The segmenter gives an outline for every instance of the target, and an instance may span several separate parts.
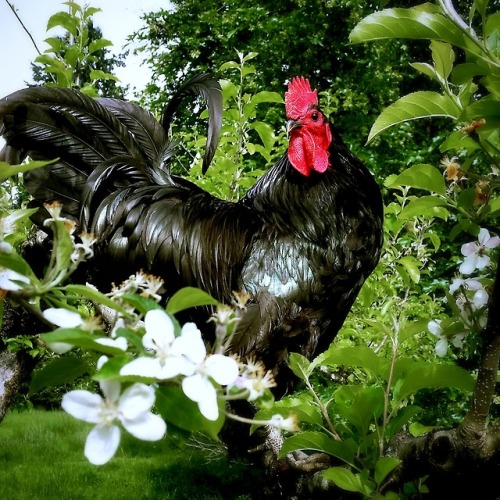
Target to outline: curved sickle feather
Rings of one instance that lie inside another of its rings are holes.
[[[202,73],[194,76],[185,82],[172,96],[163,113],[161,124],[167,134],[169,130],[174,116],[180,104],[184,98],[189,96],[202,97],[205,101],[207,105],[209,113],[208,129],[207,134],[207,141],[202,168],[202,172],[206,173],[215,153],[219,140],[222,121],[222,92],[219,81],[212,75],[208,73]]]

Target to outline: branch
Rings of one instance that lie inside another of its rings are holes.
[[[487,419],[495,392],[500,356],[500,265],[497,264],[495,280],[488,308],[488,319],[484,334],[485,341],[483,349],[483,355],[479,369],[478,376],[469,411],[458,429],[465,439],[477,440],[486,430]],[[483,441],[482,446],[487,445]]]
[[[36,50],[39,55],[43,55],[42,54],[37,45],[33,37],[30,32],[24,24],[23,22],[17,13],[13,4],[12,4],[7,0],[5,0],[5,1],[14,14],[20,24],[31,40]]]

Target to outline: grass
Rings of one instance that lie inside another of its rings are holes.
[[[104,466],[94,466],[87,461],[83,454],[84,443],[91,426],[79,421],[60,411],[34,411],[8,414],[0,426],[0,488],[2,500],[43,499],[73,500],[154,499],[187,499],[192,500],[251,499],[251,490],[258,481],[250,467],[241,463],[231,463],[225,458],[210,458],[208,453],[192,447],[180,447],[168,439],[153,443],[143,443],[123,432],[120,448],[114,458]]]

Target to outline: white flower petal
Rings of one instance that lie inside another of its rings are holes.
[[[115,403],[117,402],[120,396],[121,389],[121,385],[119,381],[110,379],[111,380],[103,380],[99,381],[100,388],[105,397],[107,401]]]
[[[208,357],[205,363],[205,367],[208,374],[219,384],[226,385],[233,383],[238,376],[239,370],[237,362],[232,358],[219,354],[215,354]]]
[[[96,427],[88,434],[85,445],[84,454],[91,463],[95,465],[101,465],[109,461],[113,457],[117,450],[120,442],[120,429],[115,425],[108,426]]]
[[[128,346],[127,341],[124,337],[119,337],[115,338],[101,338],[96,340],[96,342],[106,346],[115,347],[120,349],[124,351],[126,351]]]
[[[187,397],[193,401],[198,402],[202,401],[208,394],[215,393],[215,389],[208,379],[202,375],[198,373],[191,376],[185,378],[182,382],[182,388],[184,393]]]
[[[479,249],[479,248],[476,242],[471,242],[466,244],[462,245],[461,249],[461,253],[466,257],[477,253]]]
[[[198,402],[198,406],[201,413],[207,420],[214,421],[218,419],[219,413],[217,397],[215,390],[214,389],[214,393],[209,395],[207,394],[202,400]]]
[[[119,400],[118,408],[122,415],[127,419],[134,419],[139,415],[150,410],[154,403],[155,399],[155,391],[152,387],[142,383],[135,383],[124,391]]]
[[[100,414],[104,401],[100,395],[84,390],[75,390],[68,393],[63,396],[61,405],[64,410],[75,418],[92,423],[98,423],[101,421]]]
[[[161,364],[159,358],[143,357],[139,357],[123,366],[120,370],[120,375],[134,375],[146,377],[159,378],[159,374],[161,373]]]
[[[489,298],[489,296],[487,292],[483,289],[476,291],[473,298],[473,303],[476,308],[481,308],[487,305]]]
[[[11,291],[17,291],[21,289],[22,285],[15,282],[19,282],[29,284],[30,281],[29,278],[14,271],[9,269],[0,269],[0,289]]]
[[[466,335],[466,333],[465,332],[455,335],[452,339],[452,343],[455,347],[460,348],[464,347],[463,346],[463,341]]]
[[[194,374],[196,370],[196,365],[183,356],[169,356],[161,367],[161,369],[157,377],[162,380],[170,379],[178,376],[179,375],[189,376]]]
[[[486,242],[490,239],[490,235],[488,230],[485,228],[481,228],[479,232],[478,239],[479,242],[481,246],[484,246]]]
[[[172,344],[170,353],[177,356],[184,355],[192,362],[196,364],[199,364],[203,362],[206,356],[206,348],[200,331],[194,323],[186,323],[182,328],[180,337],[176,338]]]
[[[443,331],[441,325],[440,326],[441,320],[431,320],[428,324],[428,330],[434,335],[438,337],[441,337],[442,331]]]
[[[500,237],[496,236],[495,237],[491,237],[489,240],[485,242],[484,246],[489,249],[495,248],[496,247],[500,245]]]
[[[445,339],[441,339],[436,343],[435,350],[436,354],[440,357],[444,357],[446,355],[448,347],[448,341]]]
[[[466,258],[461,265],[460,264],[459,271],[463,274],[470,274],[476,269],[476,265],[477,259],[478,258],[477,254],[473,253],[466,257]]]
[[[476,266],[475,264],[476,269],[483,269],[488,265],[490,261],[490,257],[486,255],[478,255],[476,261]]]
[[[122,419],[122,423],[125,429],[132,435],[138,439],[146,441],[156,441],[161,439],[166,433],[166,424],[160,416],[147,412],[143,412],[134,419]]]
[[[174,326],[172,320],[163,310],[156,309],[147,312],[144,319],[146,331],[146,333],[143,338],[143,345],[148,349],[154,349],[158,346],[163,349],[167,349],[175,338],[174,333]]]
[[[55,353],[59,354],[63,354],[70,351],[74,346],[70,344],[61,342],[49,342],[48,344],[47,342],[47,347],[53,351]]]
[[[77,327],[82,325],[83,321],[82,317],[76,312],[61,308],[48,308],[42,312],[45,319],[54,324],[60,327],[67,328],[72,328]]]

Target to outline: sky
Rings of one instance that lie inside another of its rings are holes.
[[[0,0],[0,98],[26,86],[25,82],[32,83],[31,63],[38,55],[32,42],[7,4],[6,0]],[[114,46],[109,49],[118,53],[126,42],[126,37],[142,26],[140,18],[142,13],[153,11],[168,7],[168,0],[84,0],[80,0],[80,4],[85,3],[101,8],[102,12],[93,15],[94,23],[101,28],[104,38],[111,40]],[[55,30],[46,31],[47,22],[54,13],[68,9],[61,0],[9,0],[15,7],[18,15],[35,40],[42,53],[48,47],[44,40],[59,33]],[[147,66],[141,66],[139,58],[129,55],[125,68],[116,68],[115,73],[125,85],[130,84],[130,90],[136,89],[140,91],[149,81],[150,73]]]

